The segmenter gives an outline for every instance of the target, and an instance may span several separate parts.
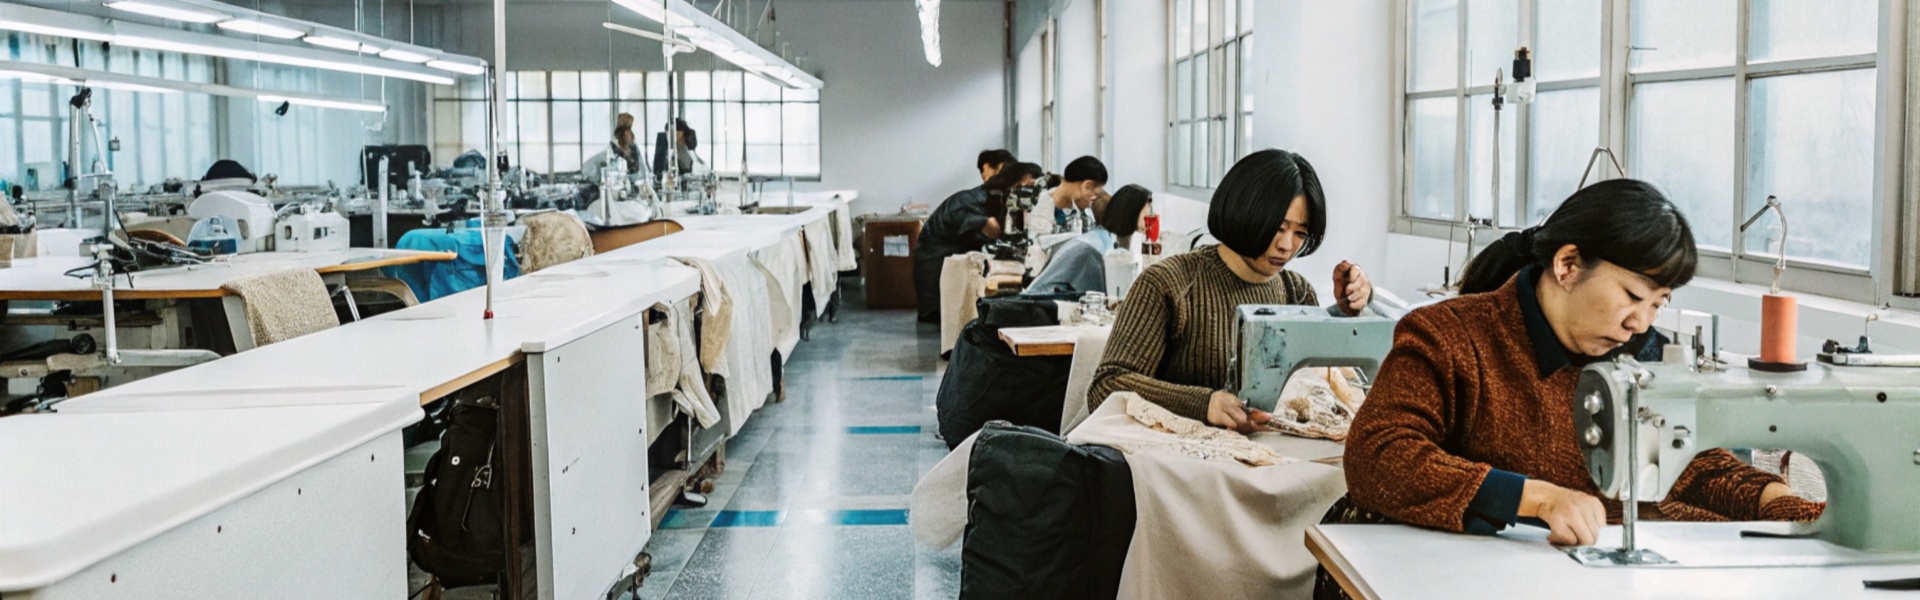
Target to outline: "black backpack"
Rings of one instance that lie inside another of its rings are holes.
[[[504,515],[506,499],[498,435],[499,402],[491,397],[452,400],[441,448],[429,459],[422,486],[408,519],[408,555],[426,573],[432,574],[443,588],[498,583],[506,565]]]
[[[969,462],[967,483],[968,519],[964,534],[959,599],[1044,598],[1078,600],[1114,599],[1137,518],[1132,476],[1123,453],[1105,446],[1069,444],[1052,432],[995,421],[986,424],[976,439]]]

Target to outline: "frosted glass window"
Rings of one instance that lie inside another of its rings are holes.
[[[1224,0],[1222,31],[1227,32],[1227,36],[1233,36],[1239,32],[1239,0]],[[1251,2],[1254,0],[1245,0]]]
[[[1178,119],[1191,120],[1195,113],[1192,97],[1193,77],[1192,61],[1188,60],[1177,63],[1176,68],[1175,85],[1176,89],[1175,114]]]
[[[582,141],[580,106],[578,102],[555,102],[551,104],[552,133],[551,140],[557,143],[578,143]]]
[[[1634,47],[1655,49],[1630,51],[1630,71],[1637,72],[1731,66],[1735,60],[1738,20],[1737,0],[1634,0],[1632,7],[1632,43]]]
[[[684,86],[680,91],[680,97],[689,100],[705,100],[713,98],[710,72],[700,71],[690,71],[682,74],[682,79]]]
[[[1457,82],[1459,32],[1458,31],[1459,6],[1457,0],[1416,0],[1413,4],[1410,47],[1413,54],[1409,71],[1409,92],[1419,92],[1454,88]]]
[[[613,105],[609,102],[584,102],[580,105],[583,141],[588,142],[588,146],[592,147],[596,144],[611,142],[613,130],[617,124],[616,115],[612,109]]]
[[[581,144],[576,143],[569,143],[565,144],[554,144],[553,149],[553,157],[552,170],[558,172],[579,171],[584,161]]]
[[[1454,189],[1455,185],[1456,101],[1452,98],[1434,98],[1411,101],[1408,110],[1412,124],[1409,143],[1413,150],[1413,197],[1410,208],[1413,216],[1449,220],[1455,217]]]
[[[1602,8],[1601,0],[1538,0],[1535,16],[1537,28],[1533,47],[1534,72],[1539,81],[1555,81],[1595,77],[1600,75]]]
[[[518,92],[517,99],[526,100],[535,100],[547,98],[547,74],[543,72],[521,72],[518,81]]]
[[[671,76],[665,73],[654,72],[646,74],[646,100],[667,100]]]
[[[816,102],[820,101],[820,91],[816,89],[787,89],[783,92],[785,101],[790,102]]]
[[[1496,69],[1503,73],[1506,80],[1512,80],[1511,65],[1514,51],[1518,46],[1519,0],[1477,0],[1467,4],[1468,32],[1468,60],[1467,82],[1469,86],[1492,85]]]
[[[1756,211],[1768,195],[1778,195],[1790,220],[1786,249],[1789,255],[1863,269],[1870,264],[1873,248],[1874,134],[1876,69],[1853,70],[1764,78],[1752,81],[1750,101],[1749,167],[1747,175],[1747,205]],[[1746,233],[1745,250],[1748,255],[1774,255],[1779,232],[1776,220],[1768,220],[1765,226],[1757,225]]]
[[[1492,196],[1493,160],[1491,144],[1495,114],[1489,94],[1468,97],[1468,177],[1467,186],[1471,216],[1478,218],[1493,218],[1497,201],[1502,226],[1517,223],[1517,179],[1516,152],[1517,128],[1516,106],[1508,106],[1499,112],[1500,171],[1499,196],[1497,200]]]
[[[1178,55],[1188,54],[1193,44],[1192,38],[1193,22],[1192,18],[1193,8],[1196,0],[1176,0],[1174,11],[1174,52]],[[1197,0],[1202,3],[1208,0]]]
[[[609,72],[603,71],[588,71],[580,73],[581,98],[591,100],[605,100],[612,99],[612,81]]]
[[[1175,129],[1174,141],[1171,145],[1172,159],[1172,170],[1171,177],[1175,185],[1191,185],[1193,180],[1191,174],[1192,136],[1192,125],[1188,123],[1180,123]]]
[[[762,77],[756,76],[746,76],[744,80],[744,99],[748,101],[779,101],[782,97],[782,87],[773,83]]]
[[[1215,3],[1211,0],[1195,0],[1193,7],[1193,21],[1192,25],[1194,34],[1190,52],[1200,52],[1206,50],[1211,40],[1210,18],[1211,7]]]
[[[621,72],[618,76],[618,98],[622,100],[637,100],[645,98],[645,74],[640,72]]]
[[[550,94],[552,99],[580,99],[580,72],[568,71],[556,71],[551,74]]]
[[[1599,143],[1598,119],[1599,109],[1599,96],[1597,87],[1539,93],[1530,108],[1532,123],[1530,131],[1530,212],[1520,224],[1529,225],[1539,222],[1575,191],[1581,179],[1581,171]],[[1613,176],[1613,165],[1595,166],[1597,172],[1589,177],[1589,183]]]
[[[712,79],[713,89],[712,98],[716,100],[733,101],[739,101],[743,99],[741,73],[737,71],[723,71],[714,73]]]
[[[1697,242],[1702,246],[1725,250],[1730,248],[1732,224],[1735,125],[1733,117],[1734,86],[1731,78],[1636,85],[1633,91],[1627,167],[1635,178],[1658,183],[1689,220]]]
[[[552,129],[549,124],[548,103],[521,102],[516,104],[519,119],[518,124],[518,139],[522,142],[547,142]]]
[[[1754,0],[1752,4],[1750,44],[1750,62],[1761,62],[1808,58],[1870,54],[1877,50],[1879,2],[1872,0]]]

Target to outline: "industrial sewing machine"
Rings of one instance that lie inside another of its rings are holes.
[[[278,210],[265,198],[246,190],[229,189],[205,192],[188,207],[188,213],[192,218],[203,220],[215,216],[223,216],[237,223],[238,253],[273,251],[315,251],[345,249],[349,246],[349,222],[338,213],[299,203],[290,204]]]
[[[1273,411],[1289,378],[1298,370],[1313,367],[1355,367],[1370,381],[1391,348],[1396,317],[1376,315],[1340,317],[1330,315],[1325,307],[1285,305],[1242,305],[1237,311],[1235,354],[1230,367],[1230,380],[1236,388],[1231,390],[1251,407],[1269,412]]]
[[[1657,501],[1665,497],[1689,461],[1700,451],[1716,448],[1774,448],[1791,450],[1811,458],[1828,478],[1828,506],[1822,519],[1805,527],[1811,537],[1854,549],[1877,552],[1920,552],[1920,433],[1920,371],[1909,369],[1867,369],[1816,364],[1799,373],[1769,373],[1723,366],[1709,356],[1694,361],[1676,360],[1669,364],[1642,364],[1626,358],[1586,366],[1578,382],[1573,412],[1579,446],[1604,497]],[[1634,547],[1635,511],[1624,511],[1623,547],[1616,549],[1589,547],[1568,551],[1576,560],[1592,566],[1674,565],[1655,551]]]
[[[998,259],[1024,262],[1034,240],[1033,232],[1027,227],[1028,214],[1039,204],[1039,198],[1045,192],[1044,181],[1017,187],[1004,191],[989,191],[987,214],[998,216],[1002,229],[1001,237],[987,247],[987,251]]]

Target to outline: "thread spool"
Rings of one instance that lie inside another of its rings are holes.
[[[1769,372],[1793,372],[1806,370],[1806,363],[1798,361],[1795,355],[1794,346],[1797,336],[1797,299],[1791,296],[1772,294],[1763,295],[1761,326],[1761,351],[1759,357],[1748,361],[1751,369]]]

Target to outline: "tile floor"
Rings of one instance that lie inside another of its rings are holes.
[[[706,507],[669,512],[648,546],[654,569],[638,593],[641,599],[856,599],[955,598],[958,590],[959,547],[933,551],[914,542],[905,521],[913,484],[947,453],[937,437],[933,399],[939,383],[941,365],[936,356],[937,326],[916,324],[910,311],[868,311],[859,306],[861,289],[846,286],[838,323],[817,323],[786,366],[787,400],[759,410],[727,448],[727,467]]]

